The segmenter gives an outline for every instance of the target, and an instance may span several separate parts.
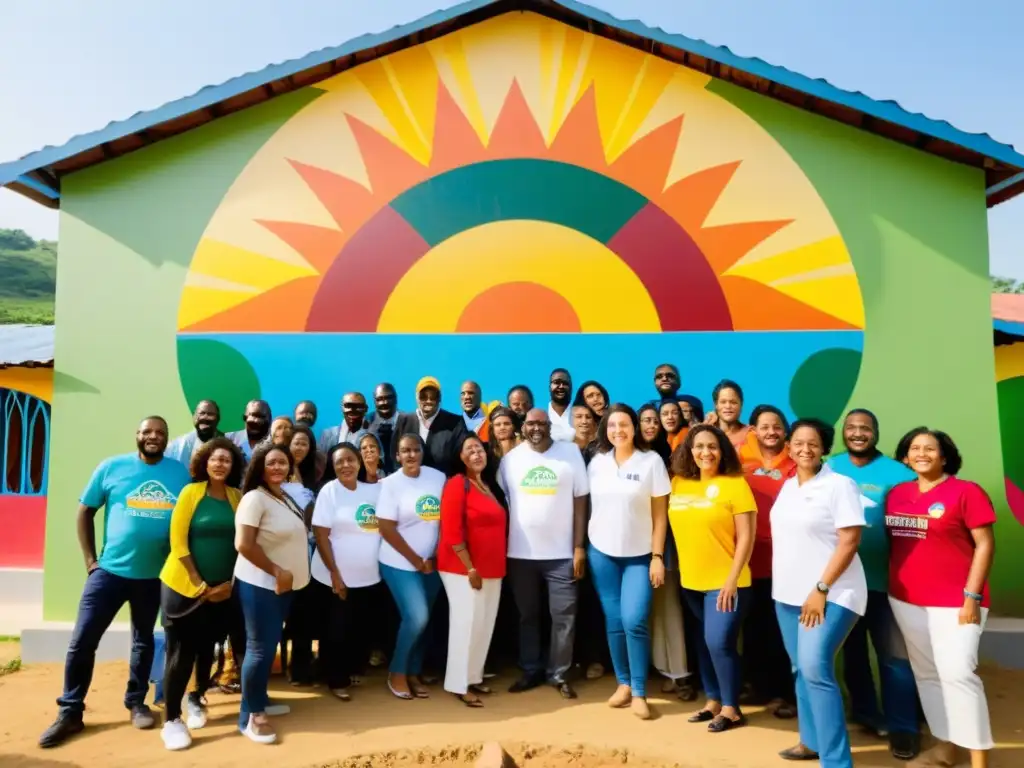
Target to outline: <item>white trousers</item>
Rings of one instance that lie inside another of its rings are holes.
[[[496,621],[501,594],[502,579],[483,579],[482,589],[476,591],[471,587],[467,576],[442,572],[440,576],[448,598],[450,615],[447,665],[444,686],[445,691],[458,694],[466,694],[470,685],[477,685],[483,682],[484,668]]]
[[[894,617],[903,635],[929,730],[935,738],[969,750],[989,750],[994,746],[987,703],[983,683],[977,673],[979,644],[988,613],[988,608],[981,608],[981,625],[959,625],[959,608],[915,606],[890,597]]]
[[[680,679],[688,676],[684,627],[683,623],[684,619],[680,598],[680,583],[678,571],[667,571],[665,577],[665,583],[653,592],[650,625],[652,663],[661,675],[674,680]]]

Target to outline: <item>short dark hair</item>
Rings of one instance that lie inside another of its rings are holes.
[[[775,406],[768,404],[759,404],[751,412],[749,423],[751,427],[756,427],[759,417],[767,413],[776,415],[780,419],[787,437],[790,433],[788,420],[782,411]]]
[[[397,459],[402,441],[408,439],[413,439],[418,443],[424,460],[425,460],[426,448],[425,440],[417,433],[410,432],[406,432],[401,434],[396,438],[394,443],[395,449],[395,458]]]
[[[232,464],[225,482],[228,487],[237,488],[241,487],[243,474],[245,470],[245,459],[240,449],[229,439],[225,437],[216,437],[198,446],[191,458],[189,468],[191,476],[194,482],[209,482],[208,463],[210,458],[216,450],[221,449],[228,451],[232,459]]]
[[[744,395],[741,386],[735,381],[728,379],[722,379],[713,387],[712,396],[713,404],[716,405],[720,394],[723,389],[730,389],[734,390],[742,403],[744,400]]]
[[[822,443],[823,457],[831,454],[834,442],[835,435],[835,431],[834,427],[819,419],[815,418],[802,418],[796,420],[791,426],[789,434],[791,438],[798,429],[806,427],[816,431]]]
[[[650,449],[641,432],[637,412],[627,404],[621,403],[615,403],[608,408],[598,424],[597,435],[597,452],[606,453],[614,449],[607,435],[608,423],[611,416],[616,413],[626,414],[632,423],[634,429],[633,446],[635,450],[646,451]]]
[[[286,456],[289,464],[288,475],[292,474],[294,470],[294,459],[287,445],[280,444],[262,445],[256,448],[253,453],[245,473],[241,489],[244,494],[262,487],[267,488],[264,477],[266,458],[271,451],[280,451]]]
[[[340,450],[347,450],[354,454],[359,464],[359,469],[357,475],[357,482],[365,481],[366,477],[366,472],[361,453],[358,447],[350,442],[345,441],[337,443],[329,448],[326,455],[327,459],[325,464],[324,471],[321,481],[321,488],[333,480],[338,479],[333,465],[335,454]]]
[[[693,446],[697,436],[705,432],[710,432],[715,436],[719,444],[720,454],[718,474],[728,476],[740,476],[742,472],[742,466],[735,448],[723,431],[716,426],[707,424],[699,424],[691,428],[683,442],[675,450],[670,458],[671,474],[687,479],[700,479],[700,470],[693,457]]]
[[[516,384],[509,389],[507,395],[507,399],[510,400],[513,393],[520,391],[524,391],[529,397],[531,405],[536,402],[531,389],[526,384]]]
[[[908,431],[900,440],[893,457],[901,463],[906,463],[910,447],[914,439],[922,435],[930,435],[938,444],[941,456],[944,460],[944,469],[947,475],[957,475],[962,467],[962,456],[950,435],[946,432],[922,426]]]
[[[571,379],[571,374],[568,369],[560,367],[552,370],[549,376],[549,381],[555,374],[559,373],[563,373]]]
[[[139,428],[144,423],[151,420],[156,421],[163,423],[165,430],[169,431],[168,423],[164,417],[157,415],[151,415],[142,419],[139,423]]]
[[[850,416],[859,414],[867,416],[871,420],[876,439],[879,435],[879,422],[877,417],[871,410],[863,408],[854,408],[849,411],[844,418],[844,423]]]
[[[680,373],[678,368],[675,364],[671,363],[662,363],[656,367],[655,371],[663,368],[667,368],[672,370],[675,375],[677,379],[680,378]]]

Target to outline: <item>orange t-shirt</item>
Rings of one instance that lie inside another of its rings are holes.
[[[754,433],[751,429],[747,434],[748,439],[739,450],[739,457],[742,464],[744,475],[753,493],[757,508],[755,543],[749,564],[753,579],[771,578],[772,573],[772,548],[770,515],[771,509],[785,481],[795,473],[796,466],[789,453],[787,445],[780,454],[766,461],[762,455]]]

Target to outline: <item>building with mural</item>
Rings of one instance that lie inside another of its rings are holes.
[[[696,40],[614,18],[572,0],[469,1],[452,10],[233,80],[0,167],[0,183],[61,211],[52,443],[45,562],[45,617],[71,619],[83,576],[72,517],[78,493],[101,458],[132,450],[135,425],[150,412],[167,416],[174,434],[190,430],[190,410],[201,397],[220,402],[224,429],[238,429],[246,401],[260,396],[282,414],[307,397],[319,403],[322,419],[335,419],[340,395],[392,380],[405,407],[420,376],[438,376],[451,409],[461,380],[477,379],[489,401],[521,381],[544,393],[549,371],[557,365],[604,384],[616,399],[638,404],[653,396],[652,370],[666,360],[680,365],[684,389],[709,401],[712,385],[725,376],[743,383],[747,407],[772,402],[791,414],[837,420],[854,404],[878,413],[885,450],[907,429],[926,423],[953,433],[965,452],[964,475],[984,484],[998,504],[1000,553],[992,581],[999,611],[1024,613],[1024,599],[1011,583],[1013,551],[1024,552],[1024,530],[1008,510],[1000,449],[990,313],[986,209],[1024,190],[1024,158],[1008,145]]]

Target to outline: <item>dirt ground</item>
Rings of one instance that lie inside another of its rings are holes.
[[[483,742],[499,740],[525,768],[608,768],[625,765],[641,768],[756,768],[785,765],[775,753],[796,743],[796,721],[779,721],[757,708],[748,708],[749,726],[723,734],[709,734],[703,726],[685,722],[696,707],[659,694],[650,699],[658,717],[650,722],[637,721],[628,711],[611,710],[603,703],[613,688],[612,678],[580,684],[578,701],[563,702],[554,691],[544,688],[513,696],[505,691],[512,678],[493,680],[496,693],[483,709],[470,710],[436,687],[430,701],[399,701],[388,694],[380,673],[367,678],[348,704],[324,695],[324,689],[292,689],[278,676],[273,681],[274,700],[292,705],[292,714],[277,719],[280,742],[269,748],[251,743],[236,732],[238,696],[210,694],[211,722],[196,734],[191,750],[175,753],[165,751],[157,730],[142,732],[131,730],[121,700],[127,670],[124,663],[98,665],[87,705],[85,732],[57,750],[42,751],[35,742],[55,714],[54,700],[61,688],[62,671],[60,665],[32,665],[0,678],[0,767],[24,768],[208,766],[251,766],[269,758],[278,768],[404,768],[408,766],[471,766]],[[986,670],[985,677],[998,747],[991,768],[1024,767],[1024,672]],[[904,765],[891,759],[883,742],[855,733],[855,765],[876,768]]]

